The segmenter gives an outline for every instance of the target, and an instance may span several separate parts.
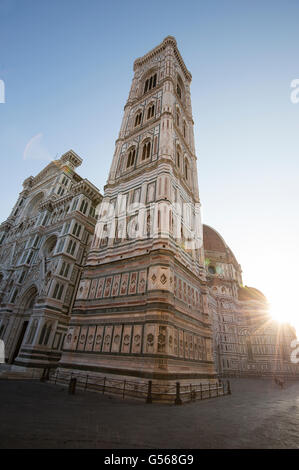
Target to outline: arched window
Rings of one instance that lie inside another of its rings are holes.
[[[152,104],[148,107],[147,114],[147,119],[152,119],[150,118],[154,117],[155,107],[155,106],[156,105]]]
[[[186,137],[186,123],[184,120],[183,127],[183,133],[185,139]]]
[[[151,147],[151,141],[147,140],[149,141],[144,142],[142,150],[142,162],[150,157]]]
[[[150,237],[151,233],[151,217],[149,213],[148,212],[146,223],[146,227],[147,237]]]
[[[137,113],[135,119],[135,127],[136,127],[141,124],[142,114],[141,110],[140,112]]]
[[[177,167],[180,168],[181,160],[181,153],[179,145],[177,148],[177,160],[176,158],[177,163]]]
[[[179,127],[180,125],[180,112],[178,108],[176,108],[176,114],[175,121],[177,126]]]
[[[79,209],[83,214],[87,214],[86,213],[88,207],[88,203],[87,201],[83,199],[81,203],[80,209]]]
[[[188,158],[185,158],[184,173],[184,174],[186,181],[188,181],[189,175],[189,163],[187,159]]]
[[[181,99],[182,95],[182,92],[179,84],[177,84],[177,93],[180,99]]]
[[[180,75],[177,75],[177,82],[176,91],[179,98],[183,101],[184,99],[184,84],[182,79],[181,79]]]
[[[56,283],[52,297],[55,299],[60,300],[61,300],[64,288],[64,285],[59,283]]]
[[[144,92],[145,93],[146,93],[152,89],[156,87],[157,81],[157,75],[156,73],[150,77],[145,81]]]
[[[136,151],[135,147],[133,148],[131,148],[128,154],[127,161],[127,168],[128,168],[134,165],[135,161]]]
[[[156,154],[157,152],[158,139],[157,136],[155,136],[154,141],[154,146],[153,153]]]

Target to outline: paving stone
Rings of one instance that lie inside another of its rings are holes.
[[[284,389],[278,388],[271,380],[255,379],[235,379],[231,381],[233,395],[186,404],[182,406],[155,404],[150,405],[140,402],[129,401],[90,392],[80,392],[72,396],[68,395],[67,388],[57,385],[27,380],[0,380],[0,448],[55,448],[158,449],[257,448],[299,448],[298,428],[299,424],[299,382],[287,383]]]

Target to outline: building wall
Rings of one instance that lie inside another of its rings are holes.
[[[93,185],[79,176],[74,169],[83,161],[71,150],[63,155],[59,160],[52,162],[35,177],[31,177],[25,180],[22,190],[10,216],[0,227],[0,338],[5,341],[6,361],[21,365],[42,367],[56,364],[60,358],[64,338],[67,328],[82,269],[94,230],[96,207],[101,199],[99,192]]]
[[[195,247],[189,244],[190,234],[200,241],[202,234],[202,221],[182,223],[182,207],[189,207],[193,217],[201,204],[199,198],[190,88],[191,76],[184,63],[173,37],[167,37],[161,44],[134,63],[134,75],[117,141],[103,200],[96,220],[96,209],[102,198],[95,186],[80,177],[76,170],[83,160],[71,150],[58,160],[51,163],[35,177],[27,178],[10,216],[0,227],[0,339],[4,339],[6,347],[6,360],[21,365],[42,367],[53,366],[97,371],[105,374],[187,380],[201,379],[214,380],[217,372],[222,375],[297,374],[299,369],[290,362],[290,344],[296,333],[289,327],[280,328],[269,318],[266,299],[255,290],[242,288],[242,270],[231,250],[220,235],[211,227],[203,226],[203,245]]]
[[[296,337],[294,329],[288,325],[280,325],[271,319],[266,298],[256,289],[242,287],[242,271],[233,254],[222,238],[215,230],[204,226],[204,240],[207,278],[209,289],[209,309],[213,325],[213,344],[214,358],[218,374],[225,376],[252,376],[283,375],[294,376],[299,374],[299,366],[291,362],[291,343]]]

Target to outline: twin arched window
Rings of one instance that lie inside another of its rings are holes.
[[[142,162],[150,157],[151,147],[151,141],[149,140],[144,142],[142,150]]]
[[[140,112],[137,113],[135,119],[135,127],[136,127],[141,124],[142,114],[141,110]]]
[[[88,202],[84,200],[82,200],[81,205],[79,210],[84,214],[86,213],[88,206]]]
[[[39,344],[42,345],[47,345],[52,330],[52,326],[51,322],[46,322],[48,323],[45,323],[42,329],[41,335],[39,340]]]
[[[154,117],[155,110],[155,106],[156,105],[152,104],[148,107],[147,114],[147,119],[152,119],[150,118]]]
[[[128,154],[127,162],[127,166],[126,167],[128,168],[134,165],[135,161],[136,154],[136,150],[135,147],[133,148],[131,148]]]
[[[141,161],[143,161],[149,158],[151,154],[151,140],[148,139],[143,142],[141,153]],[[129,151],[127,158],[127,162],[126,167],[127,169],[134,166],[136,158],[136,148],[132,147]]]
[[[153,75],[145,81],[144,92],[145,93],[156,87],[157,81],[157,75],[156,73]]]

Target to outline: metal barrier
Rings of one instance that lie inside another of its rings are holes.
[[[96,375],[76,373],[58,369],[55,373],[50,375],[50,381],[54,383],[68,386],[70,394],[74,394],[76,389],[87,391],[87,390],[109,395],[116,395],[124,399],[129,397],[139,399],[143,399],[146,403],[150,404],[154,402],[165,403],[179,404],[218,397],[231,394],[230,381],[220,381],[214,384],[207,383],[189,384],[177,382],[173,384],[162,384],[154,383],[150,380],[146,382],[116,379],[108,377],[101,377]]]

